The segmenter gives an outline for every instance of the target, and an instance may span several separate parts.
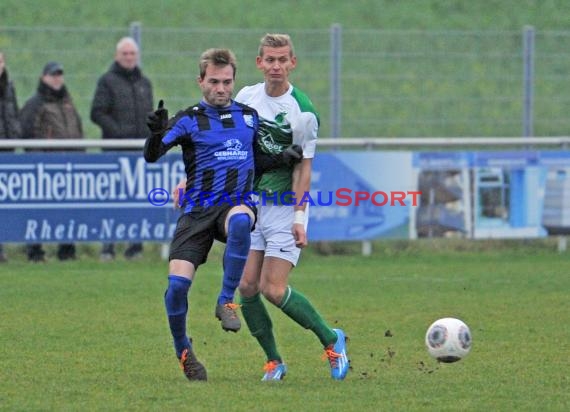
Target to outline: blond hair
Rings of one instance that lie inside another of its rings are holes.
[[[271,33],[267,33],[261,38],[258,53],[261,58],[263,55],[263,48],[266,47],[274,48],[290,46],[290,55],[294,57],[294,47],[291,39],[288,34]]]

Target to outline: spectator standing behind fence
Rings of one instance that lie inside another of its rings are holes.
[[[18,117],[18,107],[15,89],[12,82],[9,77],[5,64],[5,57],[2,51],[0,54],[0,139],[19,139],[21,136],[21,129]],[[1,243],[0,246],[0,263],[6,262],[7,260]],[[0,151],[14,151],[11,149],[0,149]]]
[[[139,49],[137,43],[131,37],[124,37],[116,45],[115,59],[108,71],[99,78],[91,107],[91,120],[102,128],[102,139],[131,139],[136,138],[145,139],[150,137],[150,132],[146,124],[146,114],[153,110],[153,100],[152,85],[149,79],[144,76],[138,64],[139,58]],[[129,259],[139,257],[142,253],[143,247],[142,243],[132,243],[126,248],[125,257]],[[114,243],[108,243],[103,246],[101,254],[101,260],[112,260],[115,256]]]
[[[63,67],[60,63],[52,61],[46,64],[43,69],[36,93],[25,104],[20,113],[20,122],[22,126],[22,137],[30,139],[80,139],[84,137],[80,117],[64,82],[64,72]],[[28,260],[36,262],[44,261],[45,253],[41,244],[29,244],[27,248]],[[67,260],[76,258],[75,244],[59,244],[57,254],[58,260]]]

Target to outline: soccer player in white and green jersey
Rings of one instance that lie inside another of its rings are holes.
[[[254,191],[260,194],[257,222],[251,238],[251,245],[245,269],[239,286],[243,316],[252,335],[257,339],[267,358],[263,380],[282,380],[288,370],[277,347],[272,329],[272,322],[260,296],[263,296],[301,326],[312,331],[322,344],[329,362],[333,379],[344,379],[349,369],[344,332],[340,329],[331,329],[307,298],[288,284],[289,273],[298,261],[301,249],[308,244],[306,231],[308,220],[307,204],[292,205],[291,199],[284,199],[283,193],[291,192],[298,202],[310,188],[312,161],[315,151],[319,122],[319,118],[308,96],[289,83],[289,74],[295,67],[297,61],[291,39],[287,34],[267,34],[261,40],[256,61],[257,68],[264,73],[264,82],[243,88],[234,99],[256,109],[260,116],[259,149],[268,154],[278,154],[294,143],[303,148],[303,160],[295,166],[286,166],[265,172],[254,180]]]

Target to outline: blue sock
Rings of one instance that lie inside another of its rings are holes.
[[[223,269],[224,269],[222,289],[218,298],[218,304],[233,302],[235,291],[239,285],[240,280],[244,269],[251,241],[250,237],[251,227],[251,220],[248,214],[244,213],[237,213],[230,217],[228,225],[228,235],[223,260]]]
[[[168,275],[168,288],[165,293],[164,299],[170,328],[173,339],[177,357],[180,358],[184,349],[192,347],[186,333],[186,320],[188,309],[188,292],[192,282],[188,279],[184,277],[173,275]]]

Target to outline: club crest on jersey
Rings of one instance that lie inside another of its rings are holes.
[[[283,112],[279,112],[275,117],[275,123],[277,123],[279,125],[283,125],[287,123],[286,120],[287,112],[285,111],[281,111]]]
[[[253,116],[248,114],[244,114],[243,117],[245,124],[249,127],[253,127]]]

